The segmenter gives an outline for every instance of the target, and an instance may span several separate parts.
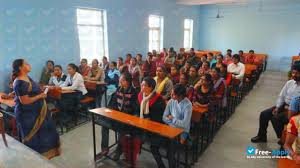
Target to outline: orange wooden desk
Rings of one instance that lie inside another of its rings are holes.
[[[297,165],[295,161],[294,160],[286,159],[278,159],[278,166],[276,167],[281,168],[300,168],[300,165]]]
[[[91,81],[85,80],[85,86],[87,90],[94,91],[96,92],[96,103],[97,107],[101,105],[103,107],[101,103],[102,102],[102,98],[103,92],[104,90],[105,102],[104,100],[105,105],[103,106],[107,107],[107,87],[106,87],[108,84],[104,82],[96,81]]]
[[[131,115],[121,112],[113,110],[106,108],[96,108],[98,109],[93,109],[89,111],[92,113],[92,120],[93,134],[94,154],[94,160],[96,163],[96,154],[97,156],[96,150],[95,129],[95,115],[101,116],[117,122],[125,124],[147,132],[153,133],[169,139],[170,139],[172,143],[177,138],[183,133],[183,129],[174,128],[170,126],[152,121],[147,119],[144,119]]]
[[[192,121],[196,123],[200,122],[201,119],[203,114],[207,112],[208,112],[208,107],[194,107],[193,105],[192,120]]]

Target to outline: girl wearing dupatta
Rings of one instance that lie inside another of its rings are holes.
[[[173,85],[172,80],[167,77],[167,70],[164,66],[160,66],[157,68],[156,75],[157,75],[154,79],[156,82],[156,92],[162,96],[165,101],[169,100],[170,98],[171,90],[173,89]]]
[[[154,79],[150,77],[147,77],[143,79],[141,86],[141,91],[138,96],[138,101],[140,105],[140,118],[143,118],[160,123],[164,123],[162,119],[163,114],[166,106],[166,104],[164,100],[160,95],[155,92],[156,83]],[[155,135],[152,135],[148,137],[150,141],[150,146],[151,152],[157,164],[157,167],[161,168],[165,167],[161,157],[161,155],[159,151],[160,146],[163,142],[167,144],[164,139],[160,137]]]
[[[30,65],[22,59],[18,59],[13,62],[13,72],[17,78],[14,82],[13,89],[16,95],[15,100],[16,104],[15,106],[15,110],[17,125],[20,131],[20,135],[24,144],[34,150],[41,154],[47,158],[50,159],[60,154],[59,147],[60,146],[58,133],[57,133],[55,125],[47,108],[47,105],[44,99],[48,96],[42,92],[38,84],[31,79],[31,78],[27,76],[31,69]]]
[[[141,71],[140,67],[137,63],[137,59],[135,58],[131,58],[130,64],[129,67],[129,73],[131,74],[132,78],[132,84],[135,89],[140,90],[141,73]]]
[[[108,84],[107,89],[107,102],[109,102],[113,94],[114,93],[115,93],[118,87],[119,81],[119,77],[121,76],[120,72],[117,68],[117,63],[113,61],[112,61],[109,66],[109,70],[105,78],[105,82]],[[103,98],[102,104],[104,104],[104,100]]]

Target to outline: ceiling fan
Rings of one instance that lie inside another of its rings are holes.
[[[219,19],[224,18],[224,16],[220,15],[220,8],[218,6],[217,10],[218,8],[216,17],[212,17],[210,18]]]
[[[217,19],[224,18],[224,16],[221,16],[220,13],[220,9],[218,7],[218,12],[216,17]]]

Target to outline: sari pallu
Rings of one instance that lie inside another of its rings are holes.
[[[25,105],[20,103],[19,96],[23,96],[27,95],[31,97],[38,95],[41,91],[38,85],[30,79],[29,81],[16,80],[14,84],[14,89],[16,93],[16,105],[15,110],[18,128],[20,132],[20,135],[24,144],[49,159],[53,157],[58,156],[60,153],[59,146],[60,148],[59,137],[57,133],[55,125],[51,117],[51,115],[48,111],[47,106],[45,100],[39,100],[30,104]]]

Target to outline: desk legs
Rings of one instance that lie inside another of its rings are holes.
[[[93,148],[94,159],[95,165],[96,163],[96,144],[95,129],[95,117],[93,112],[92,115],[92,124],[93,138],[93,146],[94,150]]]
[[[105,94],[104,92],[105,96],[104,94],[105,98],[105,107],[107,107],[108,106],[107,101],[107,89],[105,89]]]

